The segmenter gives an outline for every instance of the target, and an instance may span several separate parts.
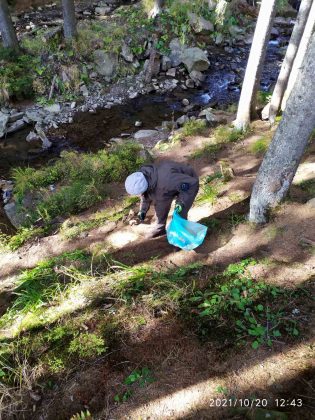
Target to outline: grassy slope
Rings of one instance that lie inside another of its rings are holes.
[[[203,132],[203,137],[189,133],[161,156],[173,158],[177,149],[182,157],[188,147],[194,166],[203,172],[199,204],[195,209],[203,214],[202,222],[208,224],[210,235],[198,253],[173,252],[163,238],[147,242],[139,236],[134,242],[114,248],[103,242],[91,249],[96,226],[90,222],[98,219],[93,214],[64,226],[64,240],[76,248],[74,226],[80,233],[89,231],[90,243],[86,250],[66,252],[42,262],[16,276],[14,284],[3,290],[3,307],[1,321],[1,385],[4,397],[1,402],[3,413],[12,413],[20,407],[21,399],[28,410],[35,404],[39,413],[48,410],[49,418],[68,418],[77,412],[89,410],[95,418],[107,416],[109,409],[120,416],[128,412],[134,419],[150,413],[155,418],[163,418],[173,409],[181,417],[189,414],[198,418],[209,406],[209,397],[268,398],[268,407],[276,409],[275,397],[293,398],[295,389],[304,396],[304,409],[292,406],[280,411],[290,411],[295,418],[307,416],[311,405],[311,331],[311,287],[313,248],[308,244],[300,244],[301,235],[311,235],[312,217],[304,203],[312,195],[311,180],[292,190],[292,200],[276,212],[270,224],[263,228],[252,228],[244,218],[247,207],[240,190],[244,178],[239,174],[251,165],[253,174],[261,152],[261,144],[270,133],[255,130],[237,144],[233,135],[230,142],[222,144],[222,127],[209,140],[208,133]],[[122,235],[133,229],[120,222],[116,229]],[[176,407],[177,395],[184,387],[187,393],[180,398],[187,402]],[[225,167],[231,165],[236,173],[235,177],[226,177]],[[209,152],[209,143],[215,143],[217,150]],[[20,253],[27,259],[27,248]],[[240,380],[235,379],[234,370],[240,375]],[[194,392],[199,392],[201,397],[197,400]],[[69,389],[74,390],[69,402]],[[49,240],[52,246],[55,240],[53,236]],[[224,169],[217,161],[226,163]],[[266,370],[258,370],[262,363]]]

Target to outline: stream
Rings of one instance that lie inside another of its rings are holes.
[[[195,115],[202,108],[209,106],[223,109],[229,105],[237,102],[240,94],[240,84],[243,78],[250,47],[244,44],[227,50],[217,48],[210,52],[210,69],[205,73],[206,79],[199,88],[183,90],[178,88],[167,95],[155,93],[141,96],[122,105],[117,105],[109,109],[98,109],[95,113],[85,112],[76,113],[72,124],[63,125],[47,134],[52,144],[51,149],[40,152],[31,144],[26,142],[25,139],[31,128],[24,129],[0,141],[0,178],[9,179],[11,169],[19,166],[23,167],[28,166],[39,168],[50,160],[59,156],[61,150],[72,149],[83,151],[96,151],[102,148],[112,137],[120,137],[122,133],[132,134],[141,128],[135,126],[135,121],[142,121],[141,129],[153,129],[160,126],[163,121],[169,121],[175,119],[184,114],[184,107],[181,102],[185,97],[194,107]],[[289,37],[283,36],[269,42],[266,58],[261,79],[260,89],[267,92],[275,82],[281,65],[282,56],[278,48],[287,44]],[[5,215],[1,205],[0,210],[0,232],[12,233],[12,229]]]

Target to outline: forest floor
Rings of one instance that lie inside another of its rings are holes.
[[[245,418],[314,419],[314,308],[313,301],[315,266],[315,208],[305,203],[314,197],[315,142],[309,146],[291,189],[289,199],[273,212],[270,222],[263,226],[254,226],[245,220],[249,205],[249,197],[263,153],[261,144],[271,138],[272,132],[267,124],[256,121],[245,138],[228,144],[214,153],[209,146],[209,134],[191,136],[155,154],[156,160],[171,159],[190,163],[204,182],[210,175],[211,181],[204,183],[189,218],[207,225],[209,229],[204,243],[194,251],[176,251],[164,237],[147,240],[145,234],[153,215],[151,209],[147,223],[130,226],[128,220],[110,221],[99,227],[85,231],[76,237],[60,232],[25,245],[17,251],[0,253],[1,370],[3,396],[0,401],[2,418],[69,419],[93,418],[98,419],[180,419],[241,419]],[[85,222],[98,212],[117,207],[126,199],[122,183],[113,185],[111,197],[89,211],[69,219],[65,229]],[[229,180],[219,176],[222,165],[232,169],[234,176]]]

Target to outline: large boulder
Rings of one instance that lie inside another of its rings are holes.
[[[9,119],[9,115],[2,112],[0,112],[0,138],[1,138],[5,135],[6,131],[6,129]]]
[[[189,22],[193,29],[195,33],[205,34],[214,31],[214,25],[209,21],[204,18],[203,17],[191,12],[188,13]]]
[[[106,52],[103,50],[96,50],[93,55],[95,64],[96,64],[96,70],[100,75],[104,76],[109,79],[112,78],[115,73],[118,63],[118,55],[115,53],[110,53]]]
[[[122,48],[121,55],[124,59],[126,61],[132,63],[134,59],[134,55],[131,50],[129,46],[125,43],[123,43]]]
[[[186,46],[180,42],[179,38],[175,38],[170,42],[169,47],[170,49],[170,53],[169,57],[171,61],[171,67],[175,67],[179,66],[182,62],[182,57],[184,52],[186,48]]]
[[[165,132],[161,132],[156,130],[138,130],[134,135],[134,139],[141,143],[142,144],[148,147],[153,147],[157,142],[161,140],[165,140],[166,137],[167,139],[167,135]]]
[[[197,47],[192,47],[194,48],[189,48],[185,49],[182,55],[182,61],[186,67],[189,73],[195,70],[198,71],[204,71],[208,69],[210,64],[208,60],[208,58],[205,52],[199,48]]]

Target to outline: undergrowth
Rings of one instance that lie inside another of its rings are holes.
[[[4,390],[26,387],[31,390],[34,386],[51,387],[67,372],[79,369],[83,360],[104,357],[116,347],[129,330],[138,331],[145,325],[147,316],[169,319],[171,315],[180,318],[186,326],[203,340],[228,340],[230,345],[251,345],[254,350],[263,345],[270,346],[279,341],[294,339],[302,334],[301,317],[295,317],[293,308],[302,308],[301,299],[309,299],[308,288],[286,289],[253,280],[250,275],[250,267],[258,262],[250,258],[231,264],[222,271],[209,275],[209,267],[197,264],[171,269],[158,270],[150,264],[132,267],[113,261],[106,255],[97,258],[82,251],[75,251],[42,262],[33,269],[24,271],[17,280],[14,298],[0,321],[2,329],[0,345],[0,376]],[[154,381],[153,373],[146,367],[136,367],[116,391],[115,402],[122,403],[132,395],[134,386],[143,386]],[[55,317],[48,316],[54,310]],[[16,328],[9,333],[11,327]]]
[[[26,225],[32,225],[39,219],[47,223],[59,215],[67,215],[79,212],[90,207],[106,197],[106,184],[115,181],[120,181],[131,172],[137,169],[144,161],[139,155],[139,146],[131,143],[119,146],[113,151],[102,150],[94,154],[90,153],[62,152],[61,157],[53,164],[39,170],[32,168],[17,168],[12,171],[12,175],[15,182],[14,195],[21,211],[27,211],[29,216]],[[24,209],[24,198],[27,194],[31,194],[32,200],[36,205],[34,209]]]

